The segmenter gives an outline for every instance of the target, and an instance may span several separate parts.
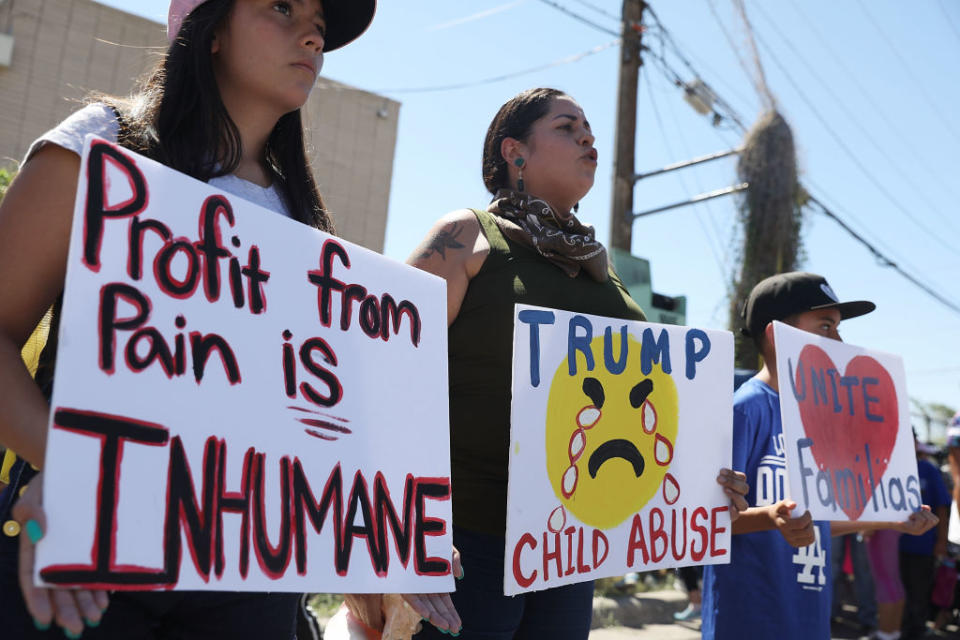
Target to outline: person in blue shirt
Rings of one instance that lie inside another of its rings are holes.
[[[796,514],[797,504],[786,497],[786,471],[772,321],[778,320],[805,331],[839,341],[839,322],[874,311],[875,305],[866,301],[840,302],[824,278],[811,273],[793,272],[770,277],[755,285],[743,307],[744,333],[754,339],[763,357],[763,368],[734,394],[733,468],[746,472],[749,484],[747,500],[751,506],[732,524],[731,564],[705,567],[702,613],[702,637],[706,640],[721,640],[745,638],[776,638],[780,640],[830,639],[831,584],[830,537],[855,531],[887,528],[918,535],[936,526],[937,518],[927,509],[916,512],[903,523],[837,522],[813,521],[809,513]]]
[[[917,439],[914,431],[915,442],[917,449],[917,463],[922,502],[929,505],[940,521],[936,529],[919,536],[902,536],[899,544],[900,572],[906,594],[904,609],[901,640],[916,640],[925,636],[926,622],[929,616],[934,575],[936,564],[946,556],[947,544],[948,515],[951,497],[939,469],[921,455],[923,446]]]

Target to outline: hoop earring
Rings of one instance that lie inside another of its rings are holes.
[[[514,164],[519,168],[517,185],[519,193],[525,192],[525,187],[523,177],[523,167],[525,162],[522,157],[515,158]]]

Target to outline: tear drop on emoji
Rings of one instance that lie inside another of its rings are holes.
[[[611,333],[593,339],[590,344],[594,367],[588,371],[585,354],[577,351],[575,373],[571,376],[566,356],[555,371],[549,392],[545,434],[547,472],[554,491],[563,506],[585,524],[602,529],[615,527],[640,510],[664,486],[664,497],[671,505],[678,497],[679,485],[668,471],[673,459],[678,427],[678,398],[675,382],[656,362],[645,376],[641,369],[641,344],[628,335],[624,346],[622,334]],[[612,360],[621,371],[615,375],[608,370],[607,361]],[[604,354],[605,340],[611,343]]]

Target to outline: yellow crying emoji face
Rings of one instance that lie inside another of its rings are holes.
[[[670,375],[664,373],[659,363],[653,363],[647,376],[641,372],[641,344],[628,335],[625,368],[618,374],[610,373],[605,364],[604,337],[600,336],[589,342],[595,367],[588,372],[585,354],[576,352],[576,375],[570,375],[566,357],[557,369],[550,387],[546,421],[546,454],[549,479],[562,505],[585,524],[604,529],[617,526],[644,506],[663,484],[664,499],[671,504],[678,496],[679,486],[668,472],[678,431],[678,401],[676,387]],[[624,362],[622,337],[615,332],[610,338],[618,363]]]

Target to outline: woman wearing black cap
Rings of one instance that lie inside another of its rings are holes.
[[[0,536],[0,619],[5,640],[20,638],[86,637],[91,638],[293,638],[297,594],[210,593],[114,594],[109,610],[105,591],[40,589],[32,585],[33,544],[44,534],[36,470],[42,468],[53,373],[54,344],[46,345],[35,384],[21,358],[21,348],[52,304],[51,343],[55,341],[60,294],[63,289],[68,240],[83,142],[89,132],[117,141],[123,146],[315,228],[333,231],[305,154],[300,110],[314,86],[326,52],[349,43],[365,30],[374,14],[376,0],[172,0],[168,20],[169,49],[140,92],[128,99],[101,97],[34,142],[0,207],[0,385],[0,443],[18,454],[0,498],[0,517],[5,535]],[[17,584],[18,552],[23,554],[20,570],[20,588]]]

